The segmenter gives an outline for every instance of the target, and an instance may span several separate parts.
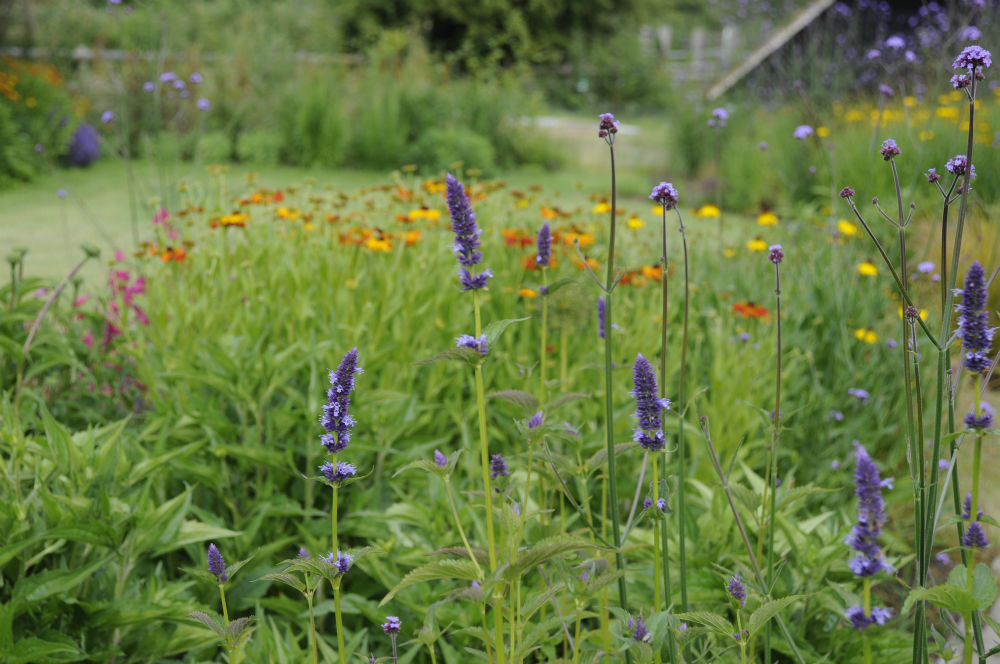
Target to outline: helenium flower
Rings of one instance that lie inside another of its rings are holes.
[[[537,248],[536,264],[541,267],[545,267],[549,265],[551,257],[551,252],[552,236],[549,223],[546,221],[541,228],[538,233],[536,242]]]
[[[346,449],[350,440],[351,430],[355,422],[349,413],[350,395],[354,387],[355,375],[362,373],[362,369],[358,365],[358,348],[352,348],[343,358],[335,371],[330,371],[330,387],[327,393],[328,402],[323,407],[321,422],[328,433],[321,436],[321,442],[329,453],[334,454]]]
[[[207,563],[209,572],[214,575],[219,584],[225,583],[228,579],[228,576],[225,562],[220,552],[214,543],[210,543],[208,547],[207,558]]]
[[[635,431],[634,438],[643,448],[652,451],[663,449],[665,442],[662,430],[662,411],[669,408],[670,404],[669,400],[658,396],[658,387],[653,367],[640,352],[636,358],[633,368],[633,395],[636,400],[636,416],[638,420],[638,426]]]

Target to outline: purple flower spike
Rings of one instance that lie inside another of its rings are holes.
[[[658,185],[654,186],[648,198],[660,204],[664,209],[668,211],[676,208],[678,204],[679,198],[678,192],[672,183],[666,182],[660,182]]]
[[[981,68],[988,68],[992,65],[991,53],[987,50],[977,45],[972,45],[965,48],[954,61],[953,68],[958,69],[966,69],[972,71]]]
[[[214,543],[210,543],[207,554],[208,571],[214,575],[219,584],[225,583],[228,579],[225,561]]]
[[[435,449],[433,456],[434,462],[438,467],[442,468],[446,468],[449,462],[447,457],[439,450]]]
[[[973,521],[968,527],[962,537],[961,542],[964,547],[971,548],[985,549],[990,545],[987,540],[980,524],[978,521]]]
[[[335,465],[329,461],[319,467],[319,469],[330,483],[339,485],[356,474],[357,471],[355,465],[345,462],[339,462]]]
[[[845,613],[846,618],[851,622],[853,628],[862,631],[872,625],[884,625],[891,618],[892,614],[891,610],[883,607],[873,607],[871,615],[866,615],[862,606],[852,606]]]
[[[336,569],[336,576],[343,576],[348,572],[354,562],[353,558],[350,554],[344,553],[338,550],[335,556],[332,552],[326,556],[320,558],[325,562],[335,567]]]
[[[739,602],[740,602],[741,607],[745,606],[746,600],[746,594],[745,587],[739,574],[735,574],[730,579],[727,587],[727,591],[731,598]]]
[[[881,528],[886,519],[881,491],[884,485],[877,467],[861,443],[855,443],[855,457],[856,463],[854,475],[856,487],[855,494],[858,499],[858,521],[844,542],[858,553],[849,562],[849,567],[858,577],[870,577],[881,571],[891,571],[892,567],[884,561],[882,552],[876,540],[881,534]]]
[[[894,157],[899,155],[901,152],[898,145],[894,139],[889,138],[883,141],[881,145],[880,153],[885,161],[889,161]]]
[[[497,453],[492,455],[490,461],[491,477],[495,479],[502,476],[509,476],[509,471],[506,462],[501,454]]]
[[[633,395],[636,400],[636,416],[639,422],[633,438],[642,447],[650,451],[657,451],[663,449],[666,444],[662,430],[662,410],[669,409],[670,403],[668,399],[658,397],[658,387],[653,367],[640,352],[636,358],[633,368]]]
[[[543,424],[544,416],[543,411],[538,411],[531,417],[528,423],[528,428],[531,429],[537,428]]]
[[[297,554],[297,558],[302,559],[307,559],[310,557],[307,551],[304,547],[300,547],[298,552]]]
[[[449,173],[446,178],[446,187],[447,201],[452,221],[451,228],[456,237],[453,250],[461,267],[459,273],[464,291],[485,289],[492,274],[488,269],[477,275],[467,269],[481,263],[482,256],[480,239],[482,232],[476,224],[476,218],[463,185]]]
[[[328,433],[321,436],[321,442],[329,453],[334,454],[346,449],[350,440],[351,430],[355,422],[348,412],[350,404],[350,395],[354,387],[355,375],[362,373],[362,369],[358,365],[358,348],[353,348],[343,358],[335,371],[330,371],[330,387],[327,393],[328,402],[323,407],[323,414],[320,421]]]
[[[401,630],[401,620],[395,616],[386,616],[386,622],[381,625],[381,626],[385,634],[388,635],[394,636],[399,634]]]
[[[484,358],[488,353],[487,338],[485,334],[483,334],[478,338],[468,334],[464,334],[456,338],[456,347],[467,347],[478,351]]]
[[[988,327],[988,315],[985,309],[987,297],[984,269],[978,261],[974,261],[967,272],[962,289],[956,289],[954,294],[962,296],[962,301],[955,308],[959,315],[957,336],[962,340],[962,347],[965,352],[963,363],[968,370],[974,373],[984,372],[990,365],[989,353],[995,330]]]
[[[648,498],[645,498],[643,502],[643,506],[644,510],[647,510],[652,506],[653,502],[651,498],[647,497]]]
[[[552,238],[551,229],[547,220],[541,228],[538,233],[536,241],[537,249],[536,264],[541,267],[546,267],[550,264]]]
[[[644,622],[643,618],[640,616],[636,618],[630,618],[628,622],[628,627],[631,631],[633,639],[637,642],[644,642],[650,639],[650,634]]]
[[[666,502],[664,498],[659,498],[656,502],[657,507],[661,512],[665,513],[667,508]]]
[[[975,429],[986,429],[991,427],[993,422],[994,410],[988,403],[981,403],[980,408],[980,412],[978,417],[974,411],[969,412],[964,418],[964,422],[968,428]]]
[[[606,304],[604,296],[599,296],[597,300],[597,309],[598,325],[599,337],[603,340],[605,337],[606,318],[605,316]]]
[[[769,260],[776,265],[781,263],[785,255],[782,250],[782,246],[780,244],[776,244],[769,247]]]

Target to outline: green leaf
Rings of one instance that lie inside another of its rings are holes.
[[[794,602],[805,597],[805,595],[791,595],[764,603],[756,610],[750,616],[747,629],[752,637],[756,632],[775,616],[788,606]]]
[[[679,620],[693,623],[701,625],[709,629],[709,630],[726,638],[732,639],[732,635],[738,631],[729,621],[718,615],[710,612],[698,611],[700,612],[693,612],[681,613],[676,616]]]
[[[257,582],[271,580],[278,581],[287,585],[297,590],[302,593],[306,592],[305,584],[297,577],[291,574],[281,572],[264,575],[253,581]]]
[[[425,365],[435,363],[441,361],[454,360],[464,362],[471,366],[476,366],[482,361],[483,357],[477,350],[467,347],[456,347],[447,349],[438,353],[432,357],[414,362],[415,365]]]
[[[577,283],[577,279],[567,278],[563,278],[553,282],[547,286],[548,291],[547,295],[551,295],[558,290],[570,284]]]
[[[976,601],[978,610],[985,611],[992,606],[997,596],[997,579],[985,564],[979,563],[973,570],[973,583],[972,594]],[[967,587],[966,570],[965,565],[958,565],[952,572],[948,581],[951,585],[955,571],[961,568],[960,574],[962,587]]]
[[[405,465],[395,472],[392,477],[394,478],[409,469],[417,468],[443,477],[447,472],[447,468],[442,468],[432,461],[424,459],[420,459],[411,462]]]
[[[14,595],[15,601],[36,602],[58,594],[67,594],[87,580],[99,569],[107,565],[113,557],[109,555],[97,559],[86,566],[70,570],[49,570],[20,579],[14,589]]]
[[[180,526],[174,540],[156,549],[156,555],[161,555],[190,544],[212,540],[235,537],[239,536],[241,532],[215,526],[198,521],[184,520]]]
[[[598,548],[595,544],[581,538],[564,536],[556,536],[542,540],[520,555],[509,568],[503,578],[510,580],[515,579],[536,566],[556,556],[576,550]]]
[[[34,664],[53,661],[64,662],[80,661],[88,658],[77,645],[67,638],[67,641],[50,641],[35,637],[21,639],[14,645],[13,650],[4,661],[8,664]]]
[[[978,608],[978,603],[975,597],[965,589],[951,584],[947,583],[942,585],[926,588],[914,588],[910,593],[903,606],[902,613],[908,613],[913,604],[918,601],[925,600],[940,608],[957,612],[966,616]]]
[[[539,402],[537,398],[527,392],[519,390],[502,390],[485,395],[489,399],[496,399],[505,401],[521,408],[526,412],[536,412],[539,406]]]
[[[379,606],[383,606],[395,596],[400,590],[417,583],[439,579],[459,579],[474,580],[479,578],[479,570],[473,562],[468,560],[442,560],[428,563],[412,570],[404,576],[402,580],[380,601]]]
[[[217,617],[213,617],[201,611],[190,612],[189,617],[195,619],[211,629],[221,638],[225,638],[225,629]]]
[[[491,323],[485,327],[484,333],[487,338],[487,348],[492,349],[503,333],[509,326],[515,323],[529,320],[530,316],[516,319],[505,319]]]
[[[255,628],[252,618],[244,617],[236,619],[229,623],[226,631],[234,648],[239,648],[248,640],[252,632]]]

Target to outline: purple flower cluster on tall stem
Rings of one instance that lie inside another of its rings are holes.
[[[464,334],[456,338],[456,347],[467,347],[478,351],[484,358],[488,353],[487,338],[485,334],[483,334],[478,337],[466,334]]]
[[[855,443],[855,457],[856,463],[854,477],[856,487],[855,494],[858,499],[858,521],[844,542],[858,553],[848,564],[851,569],[858,577],[870,577],[881,571],[891,572],[893,568],[884,561],[882,552],[877,541],[886,519],[881,491],[892,480],[882,480],[878,468],[860,443]]]
[[[320,420],[327,432],[321,436],[321,442],[329,453],[334,454],[346,449],[350,440],[351,430],[356,420],[349,414],[350,396],[354,387],[355,375],[363,372],[357,364],[358,358],[357,348],[353,348],[343,358],[335,371],[330,371],[330,387],[327,393],[328,402],[323,407],[323,414]]]
[[[732,599],[740,603],[740,607],[745,607],[746,601],[746,592],[745,587],[739,574],[735,574],[730,579],[727,586],[727,592]]]
[[[228,580],[228,576],[225,562],[223,557],[214,543],[209,544],[207,556],[207,563],[209,571],[216,579],[217,583],[222,584]]]
[[[486,289],[489,278],[493,276],[489,269],[477,274],[470,272],[469,268],[479,264],[482,259],[480,237],[483,231],[476,225],[476,218],[463,184],[449,173],[446,177],[446,196],[451,218],[451,228],[456,237],[453,249],[460,265],[459,275],[464,291]]]
[[[956,289],[954,294],[962,296],[961,303],[956,305],[955,310],[959,315],[957,336],[962,342],[962,348],[964,352],[963,364],[969,371],[978,374],[989,368],[990,360],[988,356],[995,330],[988,327],[988,314],[985,310],[987,299],[987,294],[984,269],[978,261],[974,261],[967,272],[962,289]]]
[[[640,353],[636,358],[633,368],[633,395],[636,400],[636,416],[638,420],[638,426],[635,431],[633,439],[643,448],[650,451],[658,451],[664,448],[665,440],[662,428],[662,411],[669,408],[670,400],[659,397],[659,390],[653,367],[645,357]]]
[[[550,264],[551,254],[552,236],[550,226],[547,220],[538,232],[536,243],[537,247],[536,264],[541,267],[546,267]]]

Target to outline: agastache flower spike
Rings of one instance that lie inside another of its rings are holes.
[[[544,415],[543,411],[538,411],[530,418],[528,424],[528,428],[531,429],[536,428],[542,425],[544,419]]]
[[[739,574],[731,576],[727,587],[727,591],[731,598],[739,602],[742,608],[746,603],[746,592],[745,587]]]
[[[541,267],[548,267],[551,257],[551,250],[552,236],[549,223],[546,221],[538,232],[536,244],[537,244],[537,249],[536,264]]]
[[[214,543],[209,544],[207,556],[207,561],[209,572],[214,575],[219,584],[225,583],[228,579],[225,561]]]
[[[628,622],[628,628],[631,630],[633,639],[637,642],[644,642],[648,640],[650,636],[650,634],[644,622],[643,618],[640,616],[636,618],[630,618]]]
[[[657,451],[663,449],[665,442],[662,430],[662,411],[669,408],[670,404],[669,400],[658,397],[658,387],[653,367],[640,352],[636,358],[633,368],[633,395],[637,401],[636,416],[638,420],[638,425],[633,438],[643,448],[652,451]]]
[[[339,462],[335,465],[329,461],[319,467],[319,469],[330,483],[339,485],[357,473],[356,467],[352,464],[344,462]]]
[[[499,453],[492,455],[490,461],[491,477],[495,479],[498,477],[509,475],[509,470],[503,456]]]
[[[442,468],[446,468],[449,462],[447,457],[439,450],[435,449],[433,456],[434,462],[438,467]]]
[[[856,487],[858,521],[844,542],[858,553],[850,560],[849,567],[858,577],[870,577],[881,571],[892,571],[892,567],[885,562],[880,548],[876,540],[881,534],[881,528],[886,519],[881,491],[884,485],[878,469],[861,443],[855,443],[855,455],[856,465],[854,475]]]
[[[481,245],[479,238],[482,232],[476,224],[476,218],[463,185],[449,173],[446,178],[446,195],[452,223],[451,228],[456,237],[453,250],[461,267],[459,271],[463,291],[485,289],[488,284],[488,280],[492,275],[492,271],[486,270],[477,275],[470,272],[468,268],[478,265],[482,258],[482,252],[478,250]]]
[[[990,365],[989,353],[995,329],[988,327],[988,315],[985,309],[987,297],[984,269],[978,261],[974,261],[968,270],[962,289],[956,289],[954,294],[963,296],[961,302],[955,309],[959,314],[957,337],[962,340],[962,347],[965,352],[963,363],[968,370],[974,373],[985,371]]]
[[[350,440],[351,429],[355,422],[348,412],[350,404],[350,395],[354,387],[355,375],[362,373],[362,369],[358,365],[358,348],[353,348],[343,358],[335,371],[330,372],[330,380],[331,386],[328,391],[328,403],[323,406],[323,414],[321,422],[328,433],[321,437],[321,442],[329,453],[334,454],[346,449]]]
[[[325,562],[332,565],[336,568],[336,576],[343,576],[348,572],[353,563],[353,558],[350,554],[344,553],[338,550],[335,556],[332,552],[326,556],[320,558]]]
[[[483,334],[478,338],[471,335],[464,334],[456,338],[456,347],[467,347],[478,351],[484,358],[488,353],[487,338],[485,334]]]

